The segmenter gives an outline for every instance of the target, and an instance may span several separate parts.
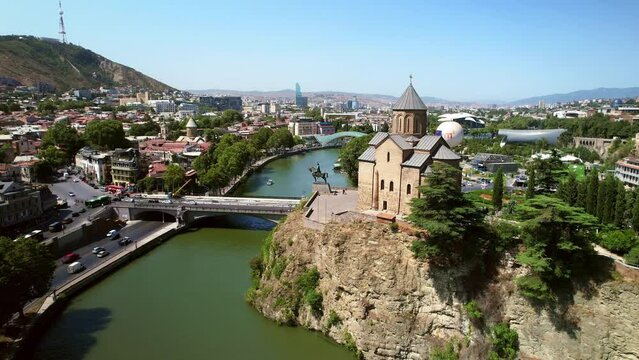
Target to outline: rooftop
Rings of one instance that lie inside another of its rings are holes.
[[[395,104],[392,109],[395,110],[427,110],[425,105],[416,91],[413,87],[411,82],[400,98]]]

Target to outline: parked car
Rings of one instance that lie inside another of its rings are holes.
[[[62,263],[65,264],[71,263],[79,259],[80,259],[80,255],[72,252],[67,254],[62,257]]]
[[[99,247],[94,247],[92,251],[93,254],[97,254],[102,251],[105,251],[106,249],[102,247],[98,246]]]
[[[76,196],[74,192],[70,192],[68,193],[69,197],[75,197]]]
[[[73,181],[74,183],[78,183],[80,180],[78,178],[74,178]]]
[[[127,236],[120,240],[119,240],[118,244],[121,246],[125,246],[133,242],[132,241],[128,236]]]
[[[67,268],[67,272],[70,274],[72,274],[83,271],[85,268],[85,266],[80,262],[72,262]]]
[[[109,254],[109,252],[105,250],[103,250],[96,254],[96,255],[98,258],[102,258],[108,256]]]
[[[79,215],[79,213],[77,212],[73,212],[72,215],[72,217],[78,217]]]

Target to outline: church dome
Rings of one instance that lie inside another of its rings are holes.
[[[186,125],[186,128],[197,128],[197,125],[193,119],[194,118],[190,118]]]
[[[392,109],[397,111],[416,110],[427,110],[427,108],[414,88],[411,82],[400,98],[395,104]]]

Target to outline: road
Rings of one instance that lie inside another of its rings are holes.
[[[117,241],[107,239],[106,237],[74,251],[81,256],[79,261],[84,264],[87,269],[91,269],[111,256],[125,248],[120,246]],[[134,242],[127,246],[135,246],[135,241],[163,227],[170,225],[172,223],[165,223],[153,221],[130,221],[129,224],[120,231],[121,237],[127,236]],[[57,266],[54,272],[51,288],[54,289],[59,287],[80,274],[67,274],[67,264],[63,264],[59,258],[56,262]],[[101,246],[111,254],[104,258],[99,258],[92,253],[92,249],[97,246]]]

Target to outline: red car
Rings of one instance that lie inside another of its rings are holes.
[[[76,253],[69,253],[62,257],[62,263],[65,264],[71,263],[79,259],[80,259],[80,255]]]

